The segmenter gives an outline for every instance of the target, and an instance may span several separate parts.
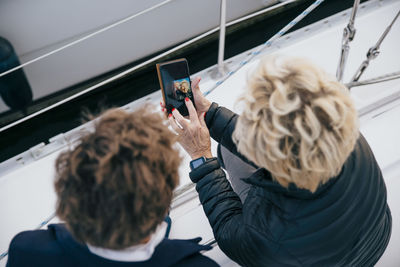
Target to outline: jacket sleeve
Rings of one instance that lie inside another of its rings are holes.
[[[226,178],[225,173],[221,168],[215,157],[192,171],[190,175],[191,180],[196,183],[196,189],[199,194],[199,198],[213,231],[216,240],[221,250],[230,258],[242,265],[249,266],[272,265],[276,265],[274,257],[279,249],[279,245],[274,240],[272,236],[267,236],[259,231],[246,220],[249,214],[243,214],[242,204],[240,199],[237,194],[233,191],[229,182]]]
[[[235,128],[237,120],[239,116],[235,113],[224,107],[218,106],[218,103],[213,102],[206,114],[205,120],[208,128],[210,132],[210,136],[217,142],[226,148],[231,152],[240,158],[247,163],[251,165],[256,168],[259,168],[254,163],[250,161],[244,156],[237,151],[237,147],[232,138],[232,134]]]

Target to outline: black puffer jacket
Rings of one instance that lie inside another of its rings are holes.
[[[232,189],[216,159],[211,159],[190,173],[191,180],[197,183],[196,187],[205,212],[213,229],[215,237],[221,249],[232,259],[242,265],[249,266],[373,266],[383,253],[389,241],[391,232],[391,215],[386,200],[386,190],[380,169],[365,139],[361,136],[339,175],[318,188],[315,193],[297,188],[292,184],[287,189],[273,181],[268,171],[261,168],[245,181],[253,184],[243,205]],[[213,103],[206,115],[206,122],[213,138],[231,151],[237,154],[236,148],[231,138],[238,116],[232,112]]]

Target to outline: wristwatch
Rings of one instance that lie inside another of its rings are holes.
[[[190,166],[191,170],[192,170],[200,166],[204,163],[206,162],[206,158],[205,157],[201,157],[196,159],[195,159],[190,162]]]

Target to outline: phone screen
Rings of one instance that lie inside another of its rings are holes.
[[[168,113],[172,113],[172,108],[176,108],[183,116],[188,116],[188,111],[185,104],[185,98],[189,97],[194,104],[193,97],[191,86],[190,77],[187,61],[184,59],[178,60],[159,64],[158,66],[159,72],[158,70],[161,86],[163,91],[166,108]]]

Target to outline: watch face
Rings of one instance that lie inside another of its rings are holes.
[[[198,167],[204,163],[205,162],[205,158],[203,157],[196,159],[191,161],[190,163],[191,167],[191,169],[194,169]]]

